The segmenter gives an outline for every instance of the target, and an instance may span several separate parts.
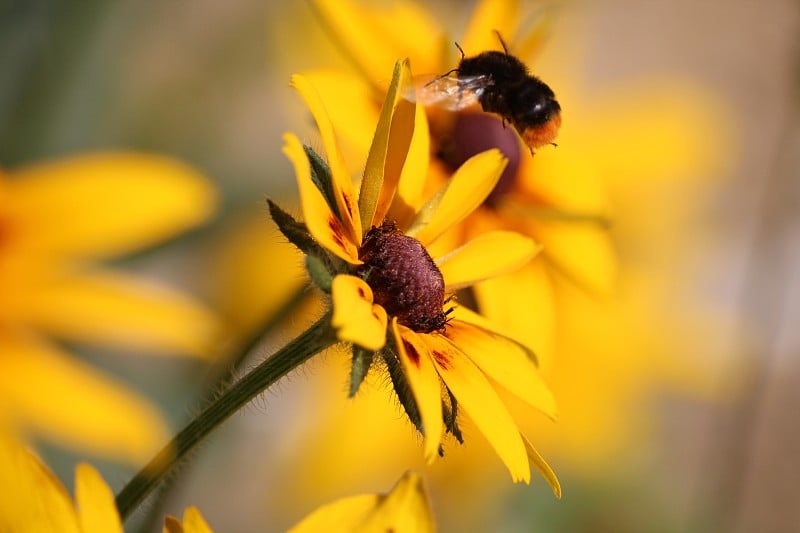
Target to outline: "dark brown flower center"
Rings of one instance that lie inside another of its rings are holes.
[[[427,333],[444,328],[447,321],[446,313],[442,311],[444,303],[444,283],[443,276],[423,245],[415,239],[400,232],[394,223],[385,223],[379,227],[373,226],[365,235],[358,257],[365,263],[357,268],[356,274],[365,280],[374,292],[374,302],[380,305],[386,310],[388,315],[398,317],[398,322],[418,332]]]
[[[514,185],[520,165],[522,153],[518,137],[513,127],[509,124],[504,125],[502,120],[491,114],[476,112],[463,112],[456,115],[451,133],[447,138],[441,140],[438,156],[453,172],[472,156],[492,148],[497,148],[507,157],[509,162],[492,192],[485,200],[485,204],[491,206],[497,203]]]

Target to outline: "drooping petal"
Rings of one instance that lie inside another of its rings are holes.
[[[526,436],[521,434],[521,436],[524,442],[529,461],[543,477],[547,481],[556,497],[560,499],[562,495],[562,491],[560,483],[555,473],[545,460],[533,446],[527,438]]]
[[[323,246],[342,259],[352,264],[359,264],[357,243],[360,242],[360,235],[358,241],[352,239],[349,231],[332,211],[321,193],[312,180],[310,164],[304,149],[297,137],[288,133],[284,135],[285,144],[283,150],[294,166],[300,194],[305,224],[313,237]]]
[[[533,240],[518,233],[507,231],[493,231],[479,236],[445,256],[437,260],[437,265],[443,276],[448,290],[454,290],[472,285],[478,282],[517,270],[531,260],[541,249]]]
[[[339,275],[334,278],[332,285],[332,297],[333,313],[330,324],[337,330],[337,335],[340,340],[352,342],[357,345],[370,350],[377,350],[383,347],[386,339],[387,321],[386,311],[381,306],[373,304],[373,293],[368,284],[358,277],[346,275]]]
[[[324,147],[332,177],[332,187],[343,226],[350,241],[356,244],[360,243],[362,231],[355,192],[351,177],[342,157],[331,120],[320,94],[307,78],[298,74],[291,76],[291,86],[296,89],[308,107],[317,125]]]
[[[213,354],[214,342],[219,331],[219,324],[210,311],[188,297],[169,288],[116,272],[96,270],[51,282],[31,296],[29,319],[39,327],[62,338],[101,345],[145,350],[149,353],[184,354],[207,357]]]
[[[443,233],[461,221],[478,207],[493,189],[508,161],[498,149],[491,149],[470,158],[454,173],[450,181],[427,202],[422,207],[406,233],[416,238],[425,245],[430,244]]]
[[[555,400],[551,391],[542,378],[537,368],[524,351],[506,340],[493,336],[490,331],[455,319],[450,321],[443,334],[475,363],[479,369],[509,391],[533,407],[538,409],[552,418],[556,418],[557,412]]]
[[[83,462],[76,467],[75,476],[75,499],[77,515],[81,526],[81,533],[111,533],[123,531],[119,515],[116,508],[113,493],[95,468]]]
[[[216,195],[210,183],[195,170],[176,160],[160,156],[123,152],[78,156],[22,168],[13,172],[15,179],[8,181],[7,196],[10,201],[5,207],[24,233],[26,246],[67,255],[101,257],[120,255],[152,245],[197,225],[209,217],[215,207]]]
[[[437,334],[429,334],[424,337],[430,351],[438,372],[457,400],[460,408],[464,410],[487,439],[495,451],[508,468],[514,482],[530,483],[530,470],[524,444],[514,421],[487,379],[468,357],[444,337]]]
[[[519,8],[517,0],[481,0],[472,11],[469,23],[460,44],[468,55],[474,55],[489,50],[504,50],[495,32],[499,32],[508,45],[515,38],[519,13]]]
[[[9,532],[39,532],[80,533],[78,522],[70,497],[56,476],[30,451],[3,435],[0,439],[0,531]]]
[[[155,408],[120,384],[49,345],[26,338],[7,334],[0,337],[0,414],[61,444],[91,451],[104,456],[139,464],[149,459],[153,452],[168,439],[169,433]]]
[[[440,380],[432,362],[429,350],[422,339],[410,329],[397,323],[396,316],[392,321],[392,330],[398,350],[398,355],[418,408],[424,429],[424,453],[428,462],[432,462],[437,456],[444,428],[442,412],[442,401]]]
[[[437,73],[443,41],[442,31],[427,11],[414,2],[404,1],[392,2],[388,7],[382,6],[378,9],[369,9],[349,0],[315,0],[311,3],[316,9],[324,27],[341,46],[344,51],[355,63],[367,81],[374,84],[377,92],[385,93],[388,79],[387,66],[398,57],[412,57],[420,73]]]
[[[408,60],[396,62],[393,78],[383,104],[373,140],[367,159],[359,196],[359,208],[362,226],[368,228],[381,224],[394,196],[408,152],[414,130],[416,105],[402,97],[411,83],[411,72]]]

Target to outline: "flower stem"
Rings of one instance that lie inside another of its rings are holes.
[[[218,426],[259,394],[314,355],[337,342],[329,323],[330,315],[326,314],[307,330],[232,385],[190,422],[141,470],[132,478],[116,497],[116,505],[124,521],[181,459]]]

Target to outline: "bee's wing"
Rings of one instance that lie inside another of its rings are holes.
[[[479,98],[486,88],[492,84],[492,79],[485,75],[468,77],[433,76],[415,76],[413,85],[405,95],[406,99],[419,103],[424,106],[434,106],[441,107],[450,111],[456,111],[467,108],[479,103]]]

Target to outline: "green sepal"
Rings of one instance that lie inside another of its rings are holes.
[[[448,387],[445,386],[447,394],[447,400],[443,402],[443,419],[445,426],[446,432],[451,433],[461,445],[463,442],[463,436],[457,423],[458,405],[456,399]],[[442,453],[440,449],[440,456]]]
[[[351,369],[351,375],[349,393],[350,398],[355,396],[361,384],[364,380],[370,368],[374,358],[375,352],[353,345],[353,355]]]
[[[342,219],[333,189],[333,180],[330,168],[325,160],[310,147],[304,144],[304,149],[310,164],[311,170],[311,177],[313,182],[321,193],[329,207],[337,218]]]
[[[388,345],[380,352],[386,362],[390,378],[397,397],[404,409],[409,419],[423,436],[424,434],[424,428],[417,405],[409,384],[402,369],[401,364],[397,357],[396,353]]]
[[[268,198],[266,198],[271,216],[281,232],[288,240],[304,253],[308,255],[323,256],[328,254],[325,251],[313,238],[309,232],[305,224],[296,220],[289,214]]]
[[[330,266],[326,262],[326,261],[314,255],[305,255],[305,266],[311,280],[323,291],[327,293],[331,292],[332,281],[336,274],[330,271]]]

